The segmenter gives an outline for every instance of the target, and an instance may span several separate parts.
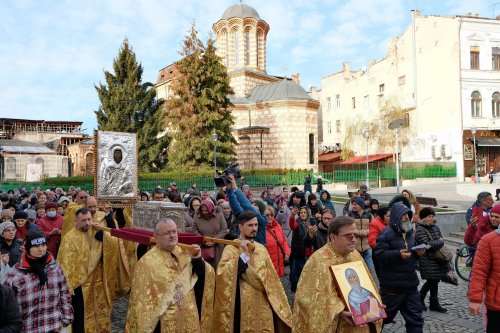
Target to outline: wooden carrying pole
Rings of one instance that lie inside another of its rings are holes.
[[[210,242],[218,244],[231,245],[237,247],[241,247],[241,241],[237,240],[230,240],[207,237],[203,236],[203,242]],[[182,248],[182,249],[191,253],[194,255],[196,250],[193,246],[187,244],[177,243],[178,246]],[[111,234],[112,228],[110,228],[98,225],[91,225],[94,229],[103,231]],[[254,244],[250,243],[248,246],[248,251],[253,252],[255,248]],[[156,237],[150,237],[150,244],[156,244]]]

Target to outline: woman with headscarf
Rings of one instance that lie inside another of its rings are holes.
[[[227,225],[224,216],[220,207],[216,208],[210,199],[206,199],[201,202],[198,212],[194,214],[192,231],[201,235],[214,238],[224,239],[227,232]],[[205,260],[216,269],[220,260],[224,247],[221,243],[217,245],[210,242],[206,242],[202,248],[202,253],[204,252],[211,255],[213,254],[213,259],[208,259],[205,256]]]
[[[303,268],[308,258],[312,255],[313,251],[311,247],[306,247],[304,241],[310,227],[315,228],[314,222],[314,218],[311,218],[309,210],[307,206],[303,206],[298,209],[295,207],[292,208],[289,224],[292,231],[291,252],[291,271],[290,275],[291,289],[294,293],[296,291],[297,285]]]
[[[185,216],[184,220],[185,226],[185,230],[186,232],[190,232],[192,231],[193,223],[193,219],[195,215],[198,211],[202,201],[200,197],[196,196],[192,196],[189,201],[188,206],[185,212]]]
[[[315,194],[311,193],[308,197],[307,205],[311,213],[311,216],[315,218],[317,224],[321,221],[321,217],[323,209],[324,209],[320,203],[319,203]]]

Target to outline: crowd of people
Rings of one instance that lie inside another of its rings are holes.
[[[438,288],[441,281],[450,281],[453,270],[434,210],[429,207],[421,207],[411,191],[405,190],[386,204],[381,204],[369,194],[366,186],[362,185],[344,205],[342,213],[338,215],[329,192],[320,183],[313,193],[310,177],[306,178],[303,189],[269,186],[259,194],[251,191],[249,185],[238,183],[231,174],[227,184],[215,193],[198,189],[195,183],[183,195],[173,181],[166,191],[159,187],[140,195],[141,201],[169,201],[186,206],[182,229],[171,219],[160,219],[153,230],[157,246],[137,246],[136,242],[113,237],[109,230],[133,226],[132,208],[113,208],[107,202],[98,207],[97,200],[86,191],[73,187],[68,189],[54,188],[43,191],[23,187],[0,194],[1,206],[0,241],[0,304],[9,304],[0,311],[0,332],[59,332],[71,325],[72,332],[111,332],[110,321],[111,310],[116,297],[130,293],[126,332],[238,332],[243,331],[270,332],[379,332],[383,325],[391,323],[398,312],[403,315],[407,332],[423,332],[423,311],[448,312],[440,303]],[[494,206],[491,194],[482,191],[466,216],[468,225],[464,242],[477,248],[469,292],[471,314],[480,314],[484,292],[489,332],[500,326],[497,290],[500,279],[499,248],[500,205]],[[356,271],[347,274],[359,305],[348,310],[329,267],[357,261],[362,262],[375,289],[369,291],[361,286]],[[237,240],[241,246],[225,246],[217,241],[192,246],[187,250],[178,244],[178,231],[224,240]],[[292,312],[281,281],[288,265],[291,290],[296,295]],[[370,303],[375,299],[380,303],[380,313],[373,315]],[[366,325],[355,326],[353,319],[370,319]],[[420,278],[426,281],[419,290]]]

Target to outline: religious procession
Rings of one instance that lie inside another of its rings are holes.
[[[329,192],[323,189],[321,179],[313,191],[310,176],[305,177],[304,189],[283,187],[276,190],[270,185],[259,194],[251,190],[235,164],[214,181],[220,187],[214,196],[208,189],[199,190],[195,183],[182,194],[173,181],[166,191],[159,187],[150,192],[138,190],[134,134],[99,131],[96,135],[96,181],[93,195],[76,187],[40,190],[23,187],[1,194],[0,244],[1,248],[0,332],[69,332],[78,333],[111,332],[111,314],[115,300],[128,295],[128,311],[120,332],[187,332],[298,332],[381,332],[390,327],[398,313],[403,316],[406,332],[424,332],[424,311],[447,312],[440,302],[439,289],[440,281],[455,285],[457,281],[451,261],[451,253],[444,243],[434,209],[420,206],[412,192],[405,190],[385,205],[372,198],[366,185],[362,185],[345,204],[341,213],[336,211]],[[469,288],[469,311],[476,315],[486,313],[486,332],[497,332],[500,325],[498,302],[499,251],[492,251],[500,245],[500,205],[495,205],[491,193],[481,192],[467,214],[468,225],[464,241],[476,250]],[[293,298],[293,303],[284,288],[283,279],[288,280]],[[419,291],[420,279],[425,280]]]

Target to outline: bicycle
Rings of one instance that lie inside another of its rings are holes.
[[[460,278],[466,281],[469,281],[472,270],[473,263],[476,247],[466,245],[462,245],[461,247],[456,250],[455,263],[454,261],[455,270]]]

